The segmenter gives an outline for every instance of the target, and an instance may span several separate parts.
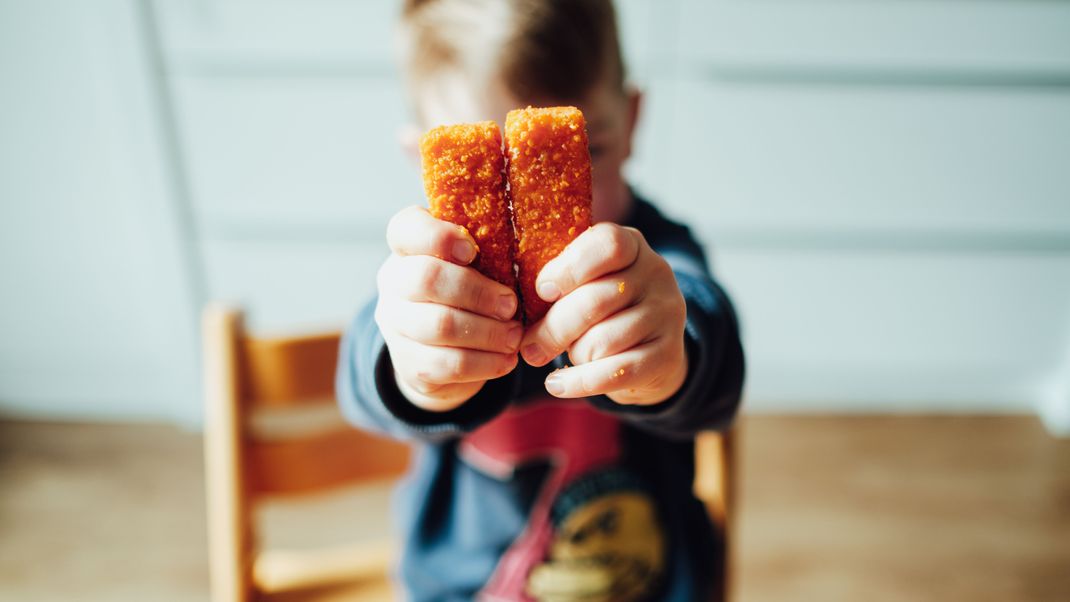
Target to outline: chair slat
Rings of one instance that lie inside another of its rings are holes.
[[[309,401],[316,402],[334,398],[334,375],[341,335],[335,333],[289,338],[262,339],[247,337],[242,342],[242,355],[245,386],[243,393],[250,406],[284,406],[299,405]]]
[[[258,495],[285,496],[311,493],[363,482],[396,478],[404,473],[408,464],[410,450],[408,446],[398,442],[374,436],[349,428],[325,432],[304,438],[267,441],[251,441],[247,443],[248,468],[252,489]]]
[[[360,580],[347,583],[273,592],[263,592],[257,594],[257,602],[382,602],[403,599],[386,574],[377,578],[365,580]]]
[[[269,550],[261,553],[256,560],[254,573],[258,591],[265,593],[281,592],[379,579],[388,574],[397,553],[396,542],[390,539],[308,550]]]

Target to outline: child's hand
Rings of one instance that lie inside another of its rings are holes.
[[[517,308],[515,292],[467,266],[476,256],[475,243],[464,228],[434,218],[422,207],[410,207],[395,214],[387,229],[387,237],[392,253],[379,270],[377,280],[379,296],[374,316],[390,352],[399,388],[412,403],[426,410],[445,411],[458,407],[478,392],[486,380],[505,375],[516,366],[518,345],[523,333],[521,323],[511,320]]]
[[[585,231],[539,273],[536,285],[540,297],[555,303],[542,320],[530,327],[521,344],[521,354],[530,365],[542,366],[567,349],[574,366],[554,372],[546,380],[547,391],[556,396],[568,398],[604,394],[621,404],[653,404],[671,397],[685,381],[688,361],[684,349],[685,303],[669,264],[652,250],[637,230],[603,222]]]

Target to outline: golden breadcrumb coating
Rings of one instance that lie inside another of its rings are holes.
[[[478,253],[472,265],[483,274],[511,288],[515,288],[514,259],[514,236],[506,193],[501,135],[496,122],[487,122],[437,127],[426,133],[420,142],[424,186],[432,216],[465,227],[478,245]]]
[[[528,108],[508,112],[505,127],[505,147],[509,158],[507,173],[513,207],[513,222],[517,240],[516,255],[521,296],[527,322],[531,323],[541,318],[550,306],[535,293],[535,280],[541,269],[564,249],[566,245],[591,225],[591,165],[584,117],[581,111],[573,107]]]

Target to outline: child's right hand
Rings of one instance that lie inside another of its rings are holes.
[[[392,253],[379,270],[377,280],[379,296],[374,316],[389,350],[399,389],[415,405],[429,411],[447,411],[458,407],[477,393],[486,381],[509,373],[518,363],[517,349],[523,334],[522,324],[512,319],[518,306],[515,292],[468,266],[476,254],[475,242],[464,228],[432,217],[425,208],[413,206],[397,212],[387,227],[387,240]]]

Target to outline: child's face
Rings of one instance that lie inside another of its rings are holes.
[[[494,81],[482,95],[461,74],[440,76],[434,84],[425,85],[417,102],[423,131],[435,125],[494,120],[503,126],[506,114],[509,110],[530,106],[548,106],[575,105],[583,111],[587,124],[592,165],[594,221],[622,221],[630,205],[630,197],[623,179],[622,168],[631,153],[632,137],[637,117],[639,98],[636,91],[623,92],[606,82],[595,85],[587,95],[578,101],[566,101],[550,98],[517,99],[500,82]]]

